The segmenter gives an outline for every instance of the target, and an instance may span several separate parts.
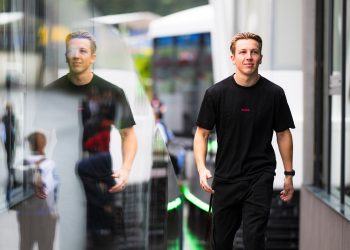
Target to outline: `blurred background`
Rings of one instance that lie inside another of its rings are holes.
[[[25,199],[23,186],[13,188],[9,198],[8,177],[11,169],[21,165],[29,150],[24,138],[35,129],[36,116],[41,113],[55,114],[65,102],[56,103],[52,100],[46,100],[51,105],[38,106],[40,91],[49,83],[67,73],[64,38],[68,33],[77,30],[88,30],[95,36],[97,43],[97,59],[93,69],[95,73],[124,89],[135,117],[139,148],[130,178],[130,185],[118,198],[124,210],[124,231],[118,242],[118,249],[209,249],[208,220],[209,196],[200,189],[192,148],[196,117],[205,91],[208,87],[233,73],[229,49],[231,37],[242,30],[257,33],[263,38],[263,60],[259,73],[284,88],[297,127],[292,131],[294,140],[295,196],[290,204],[282,204],[277,195],[283,187],[283,168],[275,139],[273,144],[278,157],[274,188],[275,192],[267,232],[267,249],[350,249],[350,211],[350,154],[346,153],[350,144],[349,57],[349,3],[345,0],[176,0],[75,0],[0,0],[0,137],[2,142],[0,148],[0,227],[0,249],[18,249],[20,238],[15,210],[8,203],[8,199]],[[56,226],[54,249],[84,249],[85,202],[81,187],[74,171],[77,149],[66,146],[76,143],[73,139],[77,133],[74,118],[58,121],[59,134],[48,133],[47,155],[56,162],[61,182],[58,203],[59,221]],[[207,165],[213,172],[217,145],[215,133],[211,133],[208,143]],[[120,139],[114,129],[111,148],[116,152],[120,151]],[[232,249],[244,249],[240,230]],[[113,156],[114,165],[120,164],[120,155]],[[60,141],[71,140],[71,144],[61,145]]]

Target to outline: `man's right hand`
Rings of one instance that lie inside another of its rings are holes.
[[[120,169],[116,171],[116,172],[112,174],[112,177],[117,179],[117,184],[113,186],[109,189],[109,192],[113,193],[118,192],[120,192],[124,190],[125,189],[128,182],[129,171],[123,168]]]
[[[212,175],[210,171],[206,168],[202,168],[199,172],[200,184],[201,188],[206,192],[211,193],[211,194],[215,192],[214,191],[208,183],[208,179],[212,178]]]
[[[35,193],[36,197],[38,197],[40,199],[46,199],[47,197],[45,190],[45,185],[42,180],[41,177],[37,177],[39,178],[35,181]]]
[[[214,193],[214,190],[210,187],[208,183],[208,179],[212,178],[212,175],[205,165],[206,161],[206,157],[207,149],[208,139],[210,132],[211,131],[200,127],[197,127],[196,133],[195,133],[193,145],[195,160],[197,167],[199,175],[200,181],[200,185],[203,190],[209,193]]]

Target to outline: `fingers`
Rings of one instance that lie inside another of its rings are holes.
[[[291,201],[292,198],[294,193],[293,181],[292,178],[287,178],[287,176],[284,180],[284,188],[280,193],[280,198],[283,202],[287,202]]]
[[[120,192],[124,190],[126,188],[127,184],[127,179],[123,177],[119,177],[120,175],[116,173],[116,174],[113,175],[113,177],[116,178],[118,178],[117,183],[116,185],[112,186],[109,190],[109,192],[113,192],[112,193],[116,192]],[[118,177],[114,177],[114,176],[116,176]]]
[[[206,192],[210,193],[214,193],[214,191],[208,183],[208,179],[212,178],[211,172],[207,169],[205,168],[199,173],[200,181],[200,185],[202,189]]]
[[[119,178],[120,177],[120,173],[118,172],[116,172],[112,174],[112,177],[115,178]]]
[[[126,188],[127,184],[128,177],[128,173],[127,171],[123,171],[123,169],[120,169],[112,174],[112,177],[116,179],[117,179],[117,184],[110,188],[109,191],[110,192],[114,193],[115,192],[120,192],[124,190]]]
[[[44,187],[37,187],[35,190],[36,197],[40,199],[46,199],[47,196],[43,188]]]
[[[206,181],[201,181],[200,184],[201,188],[206,192],[210,193],[214,193],[214,191],[209,185],[207,181],[205,180]]]
[[[120,183],[119,183],[113,186],[109,189],[109,192],[113,193],[118,192],[119,192],[123,191],[126,187],[126,183],[124,182]]]
[[[288,202],[292,199],[294,191],[292,190],[282,190],[280,193],[280,199],[284,202]]]
[[[206,192],[213,194],[214,192],[214,191],[211,187],[207,185],[206,187],[206,185],[202,185],[202,189]]]

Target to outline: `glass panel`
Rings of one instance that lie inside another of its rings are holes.
[[[0,16],[1,23],[0,30],[1,39],[0,52],[0,113],[1,117],[0,126],[0,136],[2,144],[0,155],[0,159],[4,167],[0,169],[0,211],[5,210],[7,206],[7,202],[9,198],[10,179],[8,174],[12,172],[12,168],[17,159],[23,158],[24,142],[20,139],[23,138],[25,117],[24,110],[24,85],[26,80],[25,61],[24,51],[28,50],[30,54],[34,54],[27,47],[29,44],[24,47],[23,41],[24,19],[22,1],[5,1],[1,7]],[[26,194],[25,190],[20,186],[16,191],[18,198]],[[34,70],[31,80],[37,80]]]
[[[349,150],[350,146],[350,74],[349,76],[350,70],[350,46],[347,46],[346,51],[346,84],[346,121],[346,152]],[[345,201],[350,207],[350,154],[346,153],[345,168]],[[350,5],[348,2],[347,5],[347,23],[350,23]],[[347,27],[347,31],[346,38],[347,36],[347,41],[349,41],[350,35],[350,27],[348,24]]]
[[[153,140],[153,162],[150,186],[151,190],[150,194],[149,235],[149,249],[181,249],[182,241],[182,220],[183,200],[179,191],[179,188],[173,165],[169,157],[167,147],[158,128],[157,127]]]
[[[154,44],[153,67],[153,80],[157,83],[155,86],[155,91],[158,93],[170,94],[174,93],[175,85],[172,77],[174,73],[174,64],[175,44],[174,46],[175,39],[172,37],[161,37],[163,38],[158,38],[154,40]]]
[[[342,53],[341,49],[342,29],[342,1],[340,0],[334,0],[334,4],[333,23],[333,71],[340,72],[341,70],[341,57]]]
[[[341,143],[341,104],[341,96],[337,95],[333,95],[331,98],[332,104],[332,111],[331,121],[332,125],[331,136],[332,137],[331,144],[331,193],[335,195],[339,196],[340,178],[340,169],[341,149],[340,151]],[[334,3],[334,11],[333,15],[334,19],[333,30],[333,70],[332,75],[341,75],[341,17],[342,19],[341,10],[341,0],[335,0]]]
[[[0,103],[2,122],[0,126],[1,149],[0,158],[3,166],[0,170],[0,228],[7,228],[0,236],[0,249],[19,249],[20,244],[29,245],[26,236],[35,241],[47,240],[56,249],[97,249],[97,245],[104,249],[153,249],[161,245],[160,249],[164,249],[168,239],[171,247],[178,246],[181,242],[181,232],[176,229],[181,229],[182,203],[173,168],[164,143],[155,129],[153,111],[139,81],[131,59],[119,33],[114,27],[91,22],[91,18],[98,15],[96,9],[83,1],[60,0],[56,1],[1,1],[0,24]],[[97,59],[94,65],[94,73],[124,90],[136,123],[135,130],[138,143],[138,150],[129,176],[127,189],[110,196],[108,190],[111,178],[109,173],[99,179],[95,178],[105,166],[110,171],[118,169],[122,163],[122,139],[115,127],[110,127],[109,115],[119,117],[120,109],[110,104],[108,93],[102,96],[93,92],[90,96],[52,93],[46,91],[46,85],[67,73],[68,69],[65,59],[65,37],[69,32],[82,29],[90,31],[95,37],[97,44]],[[37,158],[44,149],[46,169]],[[39,199],[33,194],[44,194],[37,191],[40,186],[44,190],[51,190]],[[34,238],[30,233],[40,231],[40,238]],[[102,147],[110,148],[103,155],[100,151]],[[172,218],[172,222],[167,225],[167,217]],[[42,148],[46,139],[46,148]]]
[[[341,143],[340,145],[341,137],[341,98],[339,95],[335,95],[333,96],[332,97],[332,115],[331,119],[332,127],[331,134],[332,138],[331,143],[331,179],[331,190],[332,194],[339,196],[340,176],[340,151]]]

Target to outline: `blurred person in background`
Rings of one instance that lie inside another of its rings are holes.
[[[294,190],[292,180],[294,173],[292,160],[293,152],[292,136],[289,128],[295,128],[294,122],[283,89],[262,76],[257,72],[262,60],[262,39],[256,34],[246,32],[235,34],[230,44],[231,60],[236,69],[234,74],[219,82],[207,89],[200,110],[197,121],[197,128],[194,139],[194,149],[195,159],[199,175],[201,188],[212,195],[212,237],[211,241],[212,249],[221,250],[232,250],[235,234],[243,221],[243,241],[246,250],[259,250],[265,249],[265,233],[270,211],[276,164],[275,154],[271,143],[274,130],[276,133],[277,141],[285,172],[284,187],[280,194],[281,201],[287,202],[292,199]],[[218,147],[215,164],[215,172],[212,186],[208,185],[208,179],[213,176],[206,166],[207,143],[210,132],[215,126],[217,135]]]
[[[6,164],[8,171],[8,175],[6,189],[6,200],[9,204],[10,200],[10,195],[11,189],[15,187],[16,184],[13,172],[13,166],[15,155],[16,146],[15,148],[16,141],[16,137],[18,133],[18,126],[16,117],[14,113],[12,104],[10,102],[6,102],[4,115],[2,116],[0,126],[0,130],[1,140],[4,146],[5,151],[6,155]]]
[[[174,143],[175,139],[175,136],[172,131],[168,127],[165,122],[163,118],[164,114],[166,111],[166,107],[158,98],[154,98],[151,102],[151,104],[155,118],[156,127],[160,133],[161,136],[168,149],[169,154],[175,173],[178,177],[184,172],[185,162],[185,151],[183,147]]]
[[[166,113],[166,108],[164,104],[157,98],[154,98],[151,102],[151,104],[155,118],[156,126],[158,128],[161,135],[166,145],[168,145],[175,137],[173,133],[168,127],[165,123],[163,118],[165,111]]]
[[[36,242],[39,250],[52,250],[53,248],[56,229],[56,223],[58,217],[56,203],[57,205],[57,194],[59,182],[55,162],[46,158],[45,154],[46,138],[45,134],[41,132],[32,132],[27,138],[31,153],[29,156],[24,159],[26,166],[34,165],[36,174],[34,180],[35,195],[21,202],[13,208],[17,211],[17,217],[19,225],[20,241],[20,250],[30,250],[34,249]]]
[[[98,247],[105,249],[115,249],[115,239],[120,212],[116,211],[113,193],[123,191],[126,187],[137,149],[137,140],[134,129],[135,121],[124,91],[120,88],[96,75],[92,70],[92,66],[96,58],[96,41],[90,33],[82,31],[77,31],[67,35],[66,40],[66,60],[70,72],[47,86],[48,91],[67,96],[77,97],[79,104],[78,110],[82,128],[81,144],[83,157],[77,164],[77,172],[84,187],[87,204],[87,244],[86,249],[99,249]],[[122,166],[113,173],[112,158],[110,152],[110,135],[113,124],[117,128],[121,136]],[[70,112],[75,110],[73,106]]]
[[[5,108],[5,112],[1,119],[2,125],[2,141],[4,145],[6,153],[6,162],[8,170],[9,176],[11,173],[11,168],[12,168],[15,155],[15,147],[16,137],[18,133],[18,128],[17,124],[16,117],[13,111],[13,107],[11,103],[7,101]]]

